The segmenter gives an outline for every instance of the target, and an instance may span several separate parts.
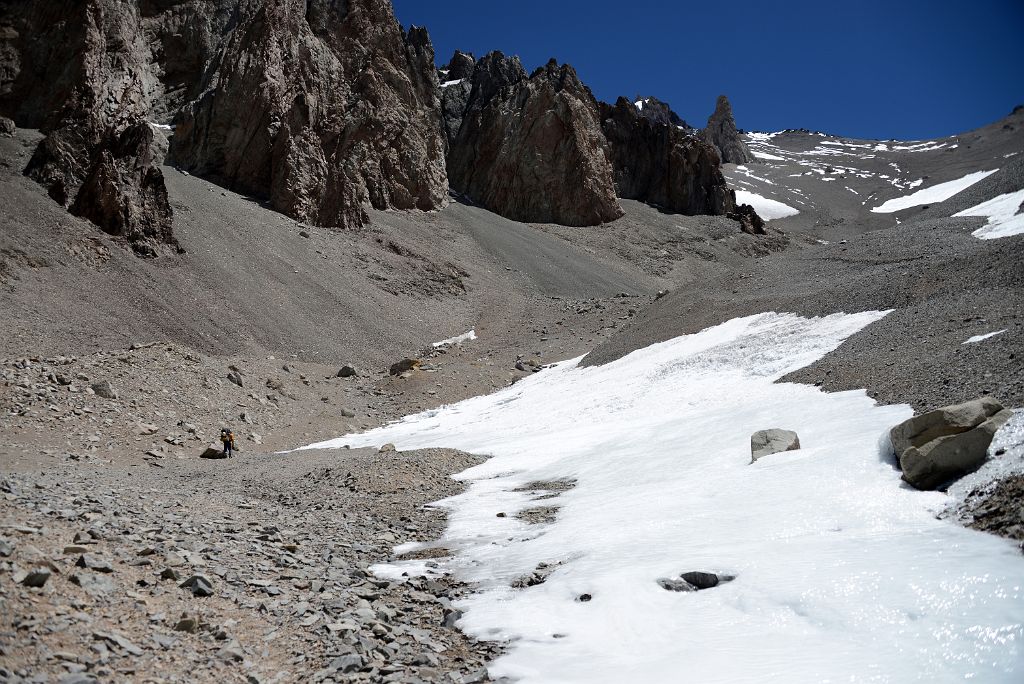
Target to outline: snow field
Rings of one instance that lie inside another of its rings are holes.
[[[982,216],[988,219],[987,224],[981,228],[973,231],[972,235],[981,239],[994,239],[1012,236],[1024,233],[1024,212],[1020,212],[1020,208],[1024,200],[1024,189],[1016,192],[1004,194],[952,215],[956,217],[971,216]]]
[[[980,171],[968,174],[961,178],[927,187],[905,196],[888,200],[881,205],[870,210],[875,213],[892,213],[911,207],[941,202],[946,200],[997,171],[998,169],[987,171]]]
[[[735,191],[737,204],[750,204],[763,219],[768,220],[776,219],[794,215],[800,211],[779,201],[768,198],[747,190],[739,189]]]
[[[917,492],[902,484],[888,456],[887,428],[912,414],[907,406],[878,406],[861,391],[827,394],[807,385],[778,384],[774,380],[819,358],[885,313],[869,312],[812,319],[769,313],[732,320],[707,330],[647,347],[602,367],[580,368],[570,360],[501,391],[412,416],[383,428],[311,446],[318,448],[395,444],[401,449],[446,445],[493,457],[458,476],[470,484],[465,493],[440,503],[449,510],[449,528],[440,544],[456,552],[435,571],[419,561],[375,567],[381,576],[448,571],[478,586],[478,592],[460,601],[462,630],[477,638],[510,640],[508,653],[491,665],[490,674],[526,682],[894,682],[1018,682],[1024,669],[1024,560],[1012,543],[934,518],[949,500],[944,494]],[[797,430],[804,448],[750,463],[749,434],[770,426]],[[734,582],[688,595],[665,591],[654,581],[689,570],[721,571],[738,575]],[[508,585],[543,563],[561,563],[544,583],[521,590]],[[514,515],[525,508],[560,505],[554,524],[530,525]],[[530,482],[572,480],[576,486],[552,499]]]

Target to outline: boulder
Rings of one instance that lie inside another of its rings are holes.
[[[765,456],[776,453],[800,449],[800,441],[796,432],[783,429],[767,429],[755,432],[751,437],[751,464]]]
[[[335,377],[344,378],[353,377],[357,375],[357,371],[354,367],[349,365],[345,365],[340,368]]]
[[[731,105],[726,95],[719,95],[715,110],[708,120],[706,128],[702,132],[702,137],[717,149],[723,163],[744,164],[755,161],[755,157],[750,152],[737,129]]]
[[[95,394],[95,395],[105,399],[114,400],[118,399],[118,395],[108,380],[103,380],[93,383],[90,387]]]
[[[200,455],[200,458],[207,459],[221,459],[226,457],[220,444],[215,443],[208,445]]]
[[[421,361],[418,359],[406,358],[391,365],[389,369],[389,375],[400,375],[407,372],[418,369],[421,365]]]
[[[9,118],[0,116],[0,136],[5,137],[13,137],[16,132],[16,126],[13,120]]]
[[[713,146],[676,126],[643,116],[634,104],[621,96],[614,105],[601,104],[601,128],[608,142],[608,151],[612,166],[615,189],[619,197],[646,202],[668,211],[690,215],[721,215],[734,210],[735,204],[734,193],[729,189],[721,170],[719,155]]]
[[[736,221],[740,224],[741,231],[752,235],[765,235],[766,231],[764,227],[765,223],[763,219],[757,214],[755,209],[750,204],[743,204],[736,207],[734,211],[727,213],[727,217]]]
[[[936,490],[979,468],[986,461],[988,448],[997,430],[1011,418],[1012,412],[1003,408],[1001,403],[990,397],[983,397],[965,403],[943,407],[909,419],[891,429],[890,438],[905,481],[920,490]]]
[[[446,161],[451,188],[497,214],[516,221],[554,223],[577,226],[596,225],[623,216],[617,200],[596,100],[570,65],[558,65],[553,59],[527,78],[518,59],[495,52],[482,57],[473,70],[472,87],[457,136],[452,141]]]
[[[239,387],[243,387],[243,379],[240,373],[236,371],[229,371],[226,377],[232,383]]]
[[[379,453],[383,453],[394,452],[397,450],[395,445],[392,443],[386,443],[379,448]]]

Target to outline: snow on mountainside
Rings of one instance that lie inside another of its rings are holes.
[[[465,613],[458,625],[477,639],[511,640],[508,653],[489,668],[491,675],[523,682],[662,682],[686,680],[695,682],[950,681],[1020,682],[1024,628],[1024,559],[1011,543],[935,518],[947,497],[905,487],[887,458],[887,428],[912,414],[908,406],[878,406],[860,390],[827,394],[809,385],[777,384],[775,380],[821,356],[885,313],[869,312],[812,319],[770,313],[747,317],[642,349],[606,366],[581,368],[567,361],[501,391],[406,418],[389,426],[310,447],[375,446],[391,441],[401,449],[445,445],[493,457],[459,476],[471,484],[467,492],[441,503],[449,510],[449,530],[439,542],[401,547],[398,552],[440,546],[456,551],[453,558],[378,565],[374,571],[385,578],[449,572],[478,585],[478,592],[456,604]],[[795,429],[802,449],[750,461],[750,434],[769,426]],[[736,580],[696,594],[667,591],[657,581],[694,570],[736,575]]]

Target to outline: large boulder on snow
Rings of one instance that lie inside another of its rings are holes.
[[[800,441],[796,432],[783,429],[767,429],[755,432],[751,437],[751,464],[766,455],[787,451],[800,449]]]
[[[705,140],[716,147],[719,152],[723,163],[745,164],[756,160],[742,139],[736,126],[731,105],[726,95],[719,95],[714,113],[709,117],[707,125],[702,134]]]
[[[943,407],[909,419],[891,429],[890,438],[905,480],[917,489],[928,490],[937,489],[975,470],[985,462],[988,448],[996,432],[1013,414],[992,397],[983,397],[965,403]]]

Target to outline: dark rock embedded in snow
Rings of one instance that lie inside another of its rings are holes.
[[[688,571],[681,574],[679,578],[658,578],[657,583],[664,589],[677,592],[690,592],[714,588],[720,584],[734,580],[734,575],[719,574],[702,571]]]
[[[737,129],[733,115],[731,104],[725,95],[720,95],[717,100],[715,111],[709,118],[706,127],[702,132],[702,137],[709,143],[716,147],[719,152],[723,163],[745,164],[756,160],[747,147]]]
[[[653,122],[642,115],[632,103],[621,96],[614,105],[601,104],[601,127],[607,140],[617,195],[623,198],[634,199],[658,206],[665,210],[690,215],[704,214],[719,215],[732,211],[735,207],[734,196],[721,172],[719,157],[713,146],[671,125]]]
[[[990,397],[983,397],[965,403],[943,407],[909,419],[891,429],[890,437],[903,474],[903,479],[916,488],[926,490],[936,489],[975,470],[985,462],[988,448],[997,430],[1011,418],[1012,412],[1003,408],[1001,403]]]
[[[468,104],[457,136],[453,139],[448,156],[448,173],[451,187],[486,208],[514,221],[545,222],[579,226],[600,224],[620,217],[623,213],[615,195],[611,167],[605,150],[607,143],[601,130],[597,103],[589,89],[581,83],[572,67],[551,61],[526,78],[518,59],[492,52],[479,61],[474,70]]]
[[[787,451],[800,449],[800,441],[796,432],[782,429],[767,429],[755,432],[751,437],[751,464],[766,455]]]

